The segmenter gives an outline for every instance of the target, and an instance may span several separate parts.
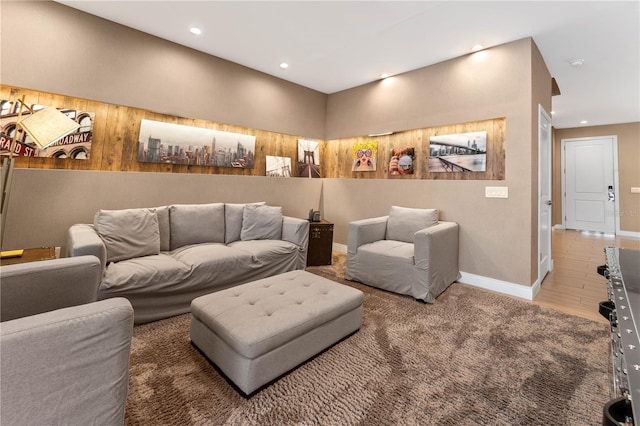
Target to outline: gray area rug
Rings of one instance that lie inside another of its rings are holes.
[[[307,268],[311,272],[359,289],[365,293],[363,326],[360,331],[322,353],[248,399],[238,393],[189,341],[190,314],[135,327],[132,347],[130,389],[126,413],[126,425],[542,425],[601,425],[602,408],[609,397],[608,326],[527,303],[528,302],[455,283],[432,305],[344,280],[344,255],[334,255],[334,266]]]

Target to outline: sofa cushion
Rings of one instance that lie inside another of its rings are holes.
[[[278,207],[262,205],[254,205],[250,204],[245,206],[243,214],[243,220],[241,234],[241,241],[268,239],[278,240],[282,238],[282,223],[283,221],[282,208]]]
[[[198,285],[221,288],[242,282],[252,271],[254,264],[251,254],[219,243],[207,243],[182,247],[172,252],[173,258],[187,266],[191,270],[190,285]]]
[[[279,240],[253,240],[249,241],[235,241],[228,246],[251,254],[254,262],[258,262],[264,265],[269,265],[277,262],[283,259],[290,259],[293,254],[298,250],[298,246],[295,244],[287,241]]]
[[[225,243],[228,244],[241,239],[241,234],[243,219],[244,208],[246,204],[241,204],[225,203]],[[258,202],[254,203],[250,203],[248,204],[265,205],[265,202]]]
[[[143,209],[103,210],[98,211],[94,217],[94,226],[104,243],[107,254],[107,262],[115,262],[132,258],[158,254],[160,250],[160,237],[157,213],[151,209],[141,208]]]
[[[191,275],[191,268],[178,260],[166,253],[161,253],[156,255],[129,259],[121,262],[110,264],[107,268],[100,287],[99,297],[103,298],[123,295],[124,298],[128,294],[142,292],[149,292],[161,290],[165,293],[170,289],[177,289]]]
[[[387,226],[386,235],[386,239],[406,242],[410,243],[414,243],[414,233],[420,230],[434,225],[438,223],[438,209],[423,209],[392,206],[390,210]]]
[[[213,203],[209,204],[170,205],[170,249],[173,250],[183,246],[202,243],[224,243],[225,228],[224,207],[224,203]]]
[[[158,217],[158,221],[160,236],[160,251],[170,251],[170,227],[169,206],[162,206],[154,209]]]

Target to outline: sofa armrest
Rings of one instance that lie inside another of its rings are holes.
[[[453,222],[440,221],[438,224],[421,230],[414,234],[414,253],[415,265],[420,269],[437,269],[456,272],[453,280],[459,279],[458,261],[459,227],[457,223]]]
[[[381,217],[371,218],[353,221],[348,224],[348,253],[352,254],[356,254],[358,248],[362,245],[385,239],[388,216],[383,216]]]
[[[71,226],[68,232],[67,251],[67,256],[72,257],[86,255],[92,255],[99,258],[103,269],[104,270],[106,266],[106,261],[107,257],[106,248],[103,241],[98,234],[93,226],[89,224],[77,224]]]
[[[297,245],[306,252],[308,247],[309,233],[309,222],[305,219],[283,216],[282,239],[291,242]]]
[[[59,310],[1,323],[0,366],[3,378],[0,383],[0,424],[30,424],[123,425],[128,388],[131,342],[133,323],[133,310],[128,300],[120,297]]]
[[[100,261],[94,256],[79,256],[79,257],[56,259],[9,265],[0,267],[0,286],[1,290],[0,307],[0,321],[5,321],[49,311],[96,301],[102,275]]]
[[[299,246],[296,263],[297,264],[296,269],[304,269],[306,266],[309,237],[309,222],[305,219],[284,216],[283,219],[282,236],[282,240],[291,242]]]

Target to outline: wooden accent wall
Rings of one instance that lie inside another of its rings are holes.
[[[176,173],[216,174],[266,176],[266,155],[292,158],[292,175],[297,175],[298,138],[309,139],[305,137],[282,134],[204,120],[177,117],[132,107],[121,106],[95,101],[4,85],[0,85],[0,99],[18,101],[25,94],[25,103],[74,109],[95,113],[90,158],[86,160],[59,158],[16,157],[16,167],[28,168],[113,171],[167,172]],[[251,169],[137,162],[137,153],[140,125],[142,119],[152,120],[256,136],[255,166]]]
[[[506,118],[499,118],[489,120],[404,131],[387,136],[347,138],[327,141],[321,153],[321,165],[323,177],[336,178],[379,179],[439,179],[462,180],[505,180],[505,144]],[[429,152],[429,141],[431,136],[474,132],[487,130],[487,147],[486,172],[429,172],[428,168]],[[378,163],[376,172],[355,172],[351,171],[353,162],[352,147],[355,142],[374,141],[378,140]],[[416,159],[414,163],[414,175],[389,176],[389,164],[391,148],[414,147]]]
[[[292,158],[292,176],[297,176],[298,139],[308,139],[303,136],[288,135],[198,119],[185,118],[152,112],[148,110],[105,103],[4,85],[0,85],[0,98],[15,101],[25,95],[25,103],[80,110],[95,113],[91,151],[89,160],[79,160],[63,158],[16,157],[16,166],[24,168],[185,173],[266,176],[266,155]],[[505,180],[505,144],[506,118],[488,120],[405,131],[386,136],[376,137],[361,136],[320,142],[321,176],[329,178],[384,179],[406,179]],[[137,162],[137,152],[140,124],[143,119],[165,122],[257,136],[254,168],[249,169]],[[485,172],[428,172],[429,149],[430,136],[473,132],[487,130],[487,164]],[[376,172],[352,172],[352,144],[371,140],[378,140],[378,163]],[[388,171],[391,148],[415,147],[416,160],[414,166],[414,174],[390,177]]]

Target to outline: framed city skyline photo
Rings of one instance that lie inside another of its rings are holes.
[[[240,134],[196,127],[149,120],[141,120],[137,159],[142,162],[196,165],[216,167],[254,168],[256,137],[252,135]]]
[[[430,172],[486,172],[487,131],[480,131],[475,132],[456,134],[431,136],[429,148],[429,161],[428,166]]]

